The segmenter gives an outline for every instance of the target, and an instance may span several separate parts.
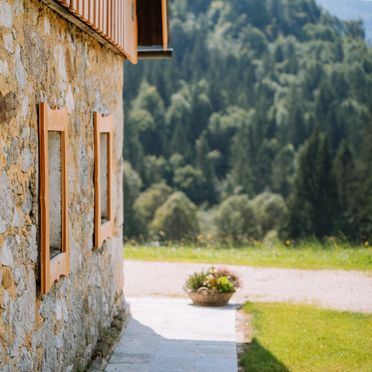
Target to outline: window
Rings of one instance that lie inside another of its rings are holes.
[[[112,126],[112,116],[104,116],[98,113],[94,113],[94,131],[95,153],[95,174],[94,178],[95,192],[95,227],[94,236],[95,248],[102,247],[103,241],[112,236],[113,225],[112,198],[112,153],[113,149]]]
[[[39,146],[40,160],[39,164],[40,170],[40,219],[41,249],[41,291],[43,294],[48,293],[53,285],[60,277],[69,275],[69,254],[68,235],[67,172],[68,142],[68,116],[66,108],[59,110],[53,110],[45,103],[40,103],[39,108]]]

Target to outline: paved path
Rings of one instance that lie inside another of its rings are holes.
[[[238,274],[242,281],[242,288],[234,295],[233,300],[238,302],[251,301],[264,301],[271,302],[280,301],[316,304],[326,308],[350,311],[372,313],[372,276],[356,271],[330,270],[309,270],[262,268],[256,268],[244,266],[226,266]],[[125,260],[124,265],[125,289],[126,296],[135,297],[163,296],[174,297],[181,297],[185,296],[182,288],[188,275],[209,266],[205,264],[173,263],[132,261]]]
[[[192,306],[188,300],[184,299],[156,298],[129,298],[132,316],[121,340],[110,360],[106,372],[130,372],[134,371],[145,372],[237,372],[237,354],[235,336],[235,307],[231,305],[221,308],[207,308]]]

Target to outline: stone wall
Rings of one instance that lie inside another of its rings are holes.
[[[113,317],[123,309],[122,278],[122,179],[123,107],[122,102],[123,60],[37,0],[0,0],[0,371],[68,371],[82,367],[90,357],[98,339],[105,328],[109,326]],[[47,295],[40,295],[39,197],[38,150],[38,104],[43,100],[53,107],[67,107],[69,112],[68,198],[70,259],[71,273],[69,277],[60,280]],[[114,237],[106,242],[100,250],[93,250],[94,215],[94,154],[93,111],[112,114],[114,127]]]

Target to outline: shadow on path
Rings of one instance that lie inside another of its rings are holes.
[[[122,340],[114,353],[106,370],[107,372],[118,371],[147,371],[152,372],[205,371],[222,372],[237,371],[236,342],[190,340],[174,339],[163,337],[148,327],[133,319],[130,322]]]
[[[175,372],[181,371],[214,372],[238,372],[238,367],[236,333],[236,305],[230,305],[225,307],[215,308],[194,306],[190,305],[188,300],[180,299],[150,298],[134,298],[129,301],[131,308],[132,315],[124,334],[109,362],[106,371]],[[265,358],[271,361],[270,366],[279,366],[280,362],[274,363],[274,357],[266,350]],[[251,347],[256,348],[260,346],[254,342]],[[271,369],[275,371],[286,371],[286,369]],[[264,352],[262,347],[260,353]]]

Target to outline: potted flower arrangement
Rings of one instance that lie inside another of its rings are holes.
[[[189,276],[186,281],[185,290],[188,295],[194,304],[204,306],[222,306],[226,305],[236,290],[239,286],[239,278],[235,275],[226,269],[216,269],[212,266],[209,270],[195,273]]]

